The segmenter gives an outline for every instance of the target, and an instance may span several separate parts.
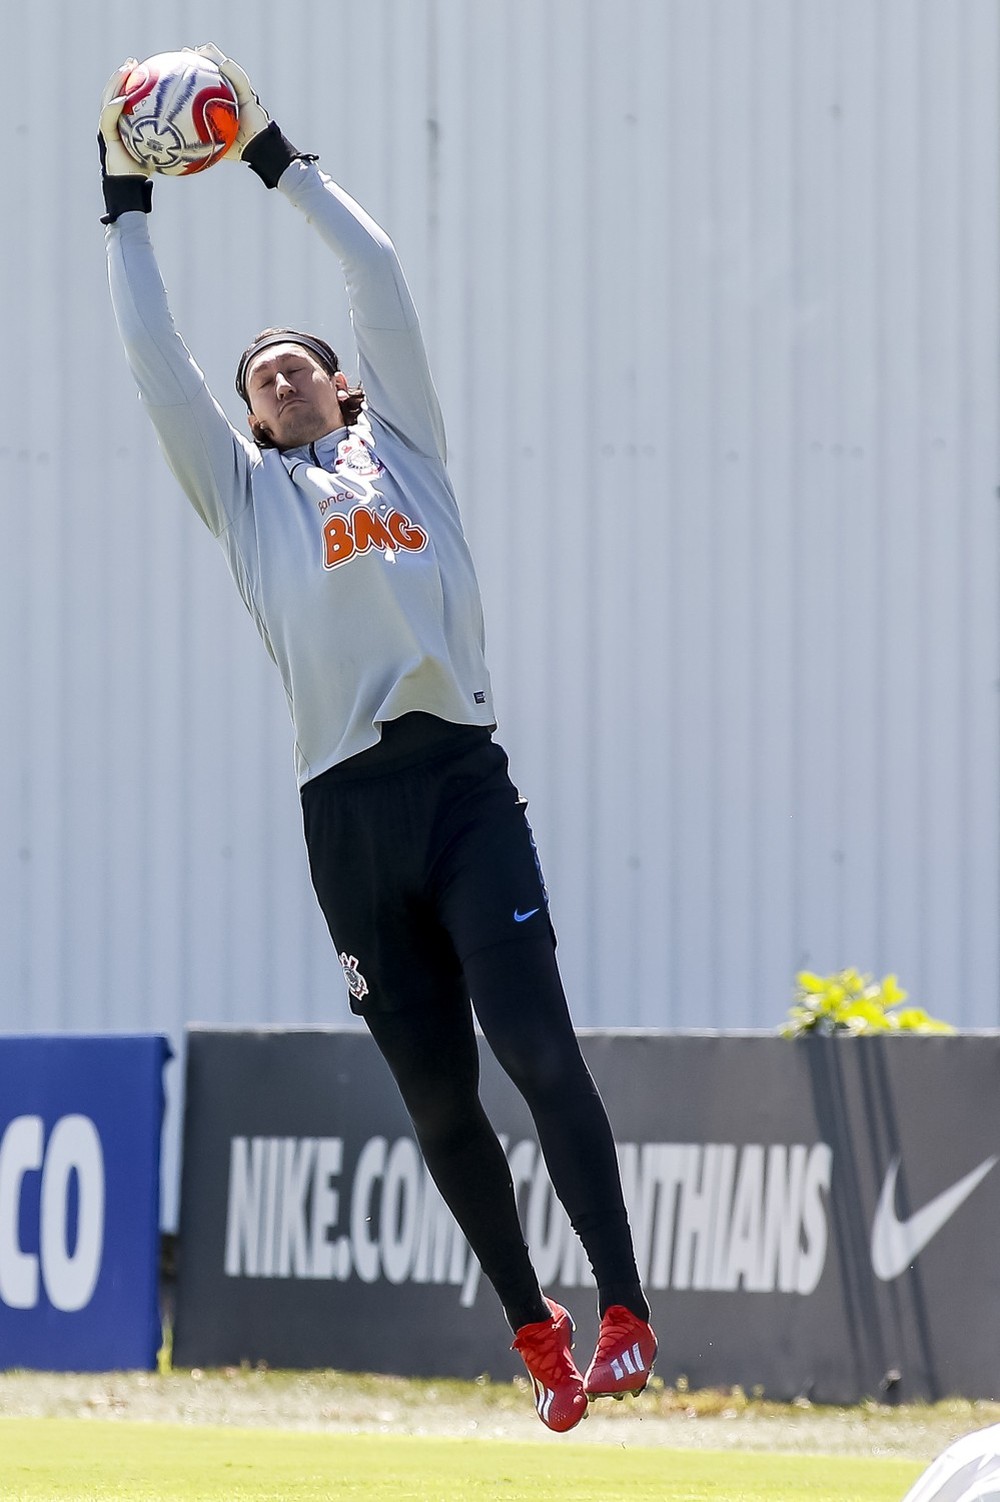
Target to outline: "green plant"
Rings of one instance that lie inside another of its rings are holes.
[[[811,1033],[826,1035],[835,1033],[862,1034],[909,1032],[914,1033],[952,1033],[956,1030],[949,1024],[933,1018],[922,1008],[904,1005],[908,993],[900,988],[895,975],[887,975],[879,982],[853,969],[846,969],[824,978],[806,970],[796,975],[797,991],[787,1019],[778,1030],[782,1036],[792,1038]]]

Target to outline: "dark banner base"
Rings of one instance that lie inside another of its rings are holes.
[[[637,1252],[660,1339],[657,1375],[695,1387],[740,1385],[781,1400],[803,1395],[819,1402],[995,1397],[1000,1393],[1000,1279],[994,1249],[1000,1214],[1000,1035],[784,1040],[774,1036],[592,1033],[580,1038],[614,1125]],[[183,1366],[265,1361],[272,1366],[505,1379],[523,1371],[497,1301],[425,1171],[395,1087],[367,1034],[335,1029],[297,1032],[190,1031],[174,1359]],[[527,1238],[543,1288],[572,1311],[584,1360],[596,1336],[596,1293],[585,1258],[551,1189],[525,1104],[483,1048],[483,1098],[507,1150]]]

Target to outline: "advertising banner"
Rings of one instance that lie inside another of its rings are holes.
[[[580,1040],[613,1122],[638,1256],[661,1342],[657,1374],[698,1387],[739,1385],[778,1398],[843,1403],[870,1396],[902,1400],[1000,1394],[1000,1274],[993,1248],[1000,1217],[1000,1035],[783,1040],[774,1036],[582,1032]],[[522,1370],[495,1297],[427,1175],[395,1087],[367,1033],[331,1031],[190,1032],[174,1359],[183,1365],[263,1361],[275,1365],[506,1379]],[[525,1104],[483,1048],[483,1099],[507,1151],[529,1245],[544,1289],[572,1310],[584,1359],[596,1335],[595,1291],[589,1267],[551,1188]]]
[[[163,1111],[163,1069],[171,1050],[162,1036],[0,1036],[0,1369],[22,1368],[56,1371],[100,1371],[153,1368],[161,1339],[158,1290],[160,1133]]]

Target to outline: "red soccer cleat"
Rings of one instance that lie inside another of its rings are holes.
[[[621,1305],[611,1305],[602,1318],[596,1352],[584,1378],[584,1387],[588,1399],[606,1396],[621,1398],[628,1394],[635,1396],[643,1391],[649,1379],[657,1350],[656,1338],[649,1324]]]
[[[587,1401],[581,1375],[571,1356],[572,1337],[574,1326],[570,1316],[564,1308],[550,1299],[545,1299],[552,1315],[550,1319],[522,1326],[516,1333],[512,1348],[522,1356],[533,1384],[536,1410],[543,1423],[554,1432],[565,1432],[575,1427],[587,1412]]]

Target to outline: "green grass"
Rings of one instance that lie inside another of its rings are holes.
[[[542,1443],[245,1429],[47,1418],[0,1420],[0,1494],[5,1502],[206,1502],[326,1502],[362,1498],[369,1502],[460,1502],[527,1499],[536,1502],[766,1502],[899,1502],[923,1467],[917,1462],[892,1459],[637,1448],[598,1444],[581,1445],[555,1437]]]

